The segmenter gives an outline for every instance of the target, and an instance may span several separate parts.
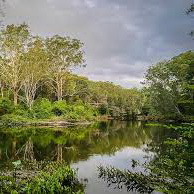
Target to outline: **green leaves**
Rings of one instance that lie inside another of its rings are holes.
[[[177,138],[169,138],[160,143],[155,151],[157,151],[154,158],[150,162],[143,165],[143,167],[147,167],[145,172],[133,172],[126,170],[122,170],[116,169],[112,167],[105,168],[101,166],[99,168],[99,177],[106,181],[109,185],[109,186],[113,185],[119,188],[126,187],[130,191],[137,191],[141,193],[150,193],[153,191],[157,191],[167,193],[187,193],[189,194],[194,192],[193,181],[194,183],[194,166],[193,168],[194,160],[194,124],[184,124],[180,126],[169,126],[167,127],[177,131]],[[148,144],[149,151],[153,151],[152,148],[152,144],[151,142],[149,146]],[[134,162],[132,162],[132,167],[134,166]]]
[[[80,40],[68,37],[64,37],[57,35],[45,39],[38,36],[33,36],[30,32],[29,27],[25,24],[16,25],[12,24],[5,27],[0,33],[0,51],[1,49],[0,58],[0,84],[3,86],[0,88],[4,88],[4,86],[13,93],[14,100],[14,104],[17,105],[19,96],[21,101],[25,102],[27,106],[31,109],[35,99],[38,89],[42,83],[50,81],[50,85],[58,98],[58,99],[62,99],[64,97],[65,79],[67,71],[69,71],[71,67],[76,66],[82,65],[84,62],[84,53],[82,49],[83,45]]]
[[[46,39],[46,49],[48,54],[50,66],[48,73],[48,78],[50,79],[50,83],[55,92],[56,96],[57,96],[58,100],[62,100],[65,95],[65,88],[67,72],[70,71],[70,68],[81,65],[84,63],[84,53],[82,49],[83,45],[80,41],[76,39],[72,39],[69,37],[62,37],[58,35]]]
[[[21,160],[17,160],[17,161],[11,163],[13,164],[15,169],[18,169],[21,165],[21,163],[22,165]]]
[[[194,51],[188,51],[177,56],[167,61],[164,61],[152,66],[148,69],[145,77],[146,79],[145,83],[148,95],[148,102],[150,106],[150,113],[152,114],[167,115],[165,116],[171,115],[182,117],[187,112],[184,112],[184,107],[180,107],[179,104],[180,101],[190,100],[191,102],[193,99],[193,89],[192,84],[193,86],[194,70]]]
[[[84,192],[84,188],[82,184],[78,181],[76,172],[68,166],[64,164],[51,162],[47,166],[42,169],[38,169],[41,170],[35,177],[29,177],[29,181],[25,180],[18,180],[17,182],[11,177],[6,177],[0,176],[0,193],[10,193],[17,194],[15,193],[24,194],[36,194],[49,193],[56,194],[54,193],[60,194],[58,193],[79,194],[83,194]],[[15,161],[14,164],[17,167],[21,165],[21,161]]]

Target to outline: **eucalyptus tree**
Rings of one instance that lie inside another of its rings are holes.
[[[169,62],[165,61],[163,61],[149,68],[146,75],[146,82],[147,88],[149,92],[149,98],[152,109],[156,111],[155,112],[153,111],[154,114],[173,114],[174,113],[181,114],[179,109],[178,106],[178,99],[180,99],[181,92],[182,88],[179,83],[177,77],[175,77],[170,69]]]
[[[49,58],[50,64],[49,74],[48,76],[51,82],[50,82],[53,88],[58,99],[59,100],[61,100],[64,96],[64,87],[66,79],[66,73],[73,67],[82,65],[84,62],[84,53],[82,47],[83,47],[83,43],[76,39],[72,39],[69,37],[64,37],[57,35],[54,36],[50,38],[47,38],[46,42],[46,46]]]
[[[186,10],[187,15],[191,15],[194,11],[194,3],[190,4],[192,5],[187,9],[187,12]],[[192,30],[190,33],[191,37],[192,36],[194,35],[194,31]]]
[[[151,109],[157,113],[164,115],[171,114],[175,114],[182,115],[182,113],[179,106],[180,102],[189,101],[193,102],[193,92],[192,87],[193,89],[194,67],[194,51],[189,51],[184,53],[183,53],[178,56],[166,61],[161,62],[150,67],[147,71],[145,78],[146,78],[145,83],[149,94],[149,98]]]
[[[76,75],[71,73],[67,73],[66,76],[66,83],[64,89],[64,98],[68,100],[81,100],[85,102],[88,102],[88,99],[90,95],[89,85],[89,81],[88,78],[81,76]]]
[[[33,41],[30,43],[29,48],[27,52],[24,56],[23,65],[24,79],[22,83],[22,89],[24,93],[24,101],[29,108],[31,109],[36,95],[37,90],[40,86],[40,82],[44,80],[48,71],[48,56],[45,47],[44,40],[43,40],[39,37],[34,37]]]
[[[3,77],[1,73],[0,74],[0,93],[2,94],[0,94],[2,98],[4,97],[5,83],[3,79]],[[1,59],[0,58],[0,60],[1,60]],[[0,61],[0,63],[1,63],[1,62]]]
[[[24,80],[23,67],[24,63],[22,62],[23,58],[23,54],[26,52],[30,38],[30,33],[27,25],[25,24],[17,25],[11,24],[13,25],[7,25],[5,29],[0,32],[0,53],[1,57],[0,66],[0,71],[1,77],[12,92],[13,93],[14,105],[17,105],[18,101],[18,94],[22,86],[23,78]]]

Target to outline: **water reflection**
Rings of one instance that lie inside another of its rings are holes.
[[[103,122],[93,125],[85,127],[82,126],[72,127],[62,129],[36,128],[30,128],[6,129],[1,129],[0,134],[0,155],[1,161],[21,159],[28,160],[43,160],[47,159],[52,160],[64,160],[69,163],[74,162],[80,160],[86,160],[90,155],[97,154],[106,154],[110,155],[114,153],[122,148],[127,146],[132,147],[138,148],[145,144],[149,144],[151,141],[160,139],[162,137],[157,131],[144,126],[139,122],[119,122],[114,121],[110,122]]]
[[[146,159],[147,156],[152,156],[155,150],[164,137],[170,136],[169,132],[163,129],[146,127],[142,122],[124,122],[113,121],[109,122],[102,122],[87,126],[80,126],[56,129],[42,128],[30,128],[6,129],[0,129],[0,165],[3,167],[8,164],[8,161],[15,160],[28,160],[32,161],[35,160],[39,161],[43,160],[64,161],[71,164],[74,168],[79,168],[78,174],[81,179],[88,180],[86,189],[86,193],[98,194],[109,193],[116,193],[119,191],[109,188],[107,188],[105,183],[98,178],[97,170],[97,166],[101,164],[105,166],[107,165],[111,165],[121,169],[131,168],[131,159],[136,159],[143,163]],[[148,144],[153,146],[153,152],[146,149]],[[140,171],[143,169],[140,168],[135,171]],[[121,193],[127,193],[124,189]]]

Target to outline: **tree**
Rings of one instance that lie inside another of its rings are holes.
[[[157,64],[149,68],[146,75],[146,82],[148,89],[149,93],[149,97],[151,106],[155,109],[155,113],[157,114],[157,113],[161,115],[166,114],[172,114],[175,112],[180,113],[177,102],[180,97],[180,92],[179,92],[181,89],[177,79],[176,78],[172,73],[169,68],[169,62],[165,61]]]
[[[194,4],[191,4],[190,8],[188,10],[187,8],[186,14],[189,15],[194,12]],[[194,35],[194,31],[191,31],[190,34],[192,37]]]
[[[3,99],[4,95],[5,84],[3,80],[3,76],[1,75],[0,75],[0,88],[1,96]]]
[[[14,101],[14,105],[17,105],[18,101],[18,94],[22,86],[23,78],[23,65],[24,63],[22,62],[23,54],[25,53],[28,46],[27,46],[29,42],[30,37],[30,33],[26,24],[16,25],[11,24],[13,25],[8,25],[5,29],[1,31],[0,38],[1,61],[0,62],[0,71],[1,77],[12,92],[13,94]]]
[[[40,87],[40,81],[41,81],[45,78],[48,71],[48,57],[47,53],[45,49],[44,41],[39,37],[35,37],[33,41],[30,45],[28,52],[24,55],[23,66],[24,75],[24,79],[22,83],[22,89],[24,92],[24,98],[27,105],[31,110],[35,97],[37,89]]]
[[[51,84],[56,94],[58,100],[60,100],[63,98],[64,94],[65,77],[67,72],[69,71],[71,67],[76,66],[82,65],[84,62],[83,50],[82,49],[83,45],[80,41],[76,39],[72,39],[68,37],[63,37],[56,35],[56,36],[49,38],[47,38],[46,43],[47,50],[51,66],[50,67],[49,77],[51,82]]]
[[[71,73],[67,73],[66,76],[66,85],[64,86],[64,90],[65,96],[64,94],[65,99],[70,100],[70,99],[75,101],[76,100],[80,99],[85,102],[88,102],[88,99],[90,95],[89,86],[89,80],[85,77],[76,75]]]
[[[194,52],[190,51],[178,55],[180,56],[175,57],[170,60],[161,62],[157,64],[150,67],[147,71],[145,78],[146,78],[145,82],[149,96],[150,105],[152,110],[157,114],[164,115],[173,114],[182,115],[179,105],[180,102],[186,100],[190,100],[193,98],[192,92],[189,88],[192,82],[194,75]]]

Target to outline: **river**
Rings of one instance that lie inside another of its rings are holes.
[[[133,160],[137,160],[141,164],[152,159],[157,154],[155,151],[159,144],[166,138],[172,136],[172,132],[164,128],[147,126],[141,122],[109,121],[111,122],[101,122],[88,126],[81,126],[61,128],[56,129],[50,128],[26,128],[4,129],[0,129],[0,169],[3,169],[7,165],[8,161],[17,160],[35,160],[39,161],[44,160],[65,161],[78,171],[78,177],[86,186],[85,190],[87,194],[114,194],[118,193],[123,194],[128,193],[124,187],[122,190],[116,189],[112,186],[108,187],[106,182],[98,177],[98,168],[100,165],[104,166],[112,166],[121,169],[128,169],[135,172],[144,170],[144,168],[139,165],[135,168],[132,167]]]

